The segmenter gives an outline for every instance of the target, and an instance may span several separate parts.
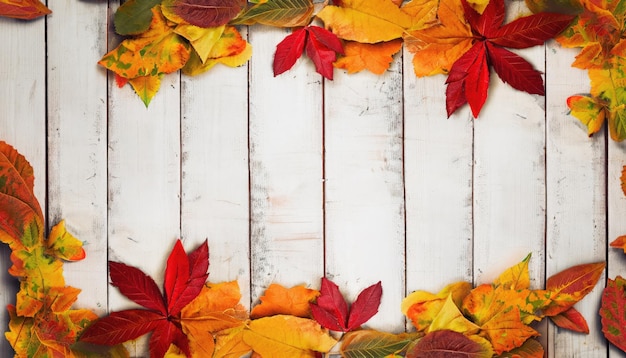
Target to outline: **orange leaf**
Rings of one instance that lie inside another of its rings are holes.
[[[553,292],[553,302],[544,309],[545,316],[552,316],[560,313],[568,309],[590,292],[594,287],[604,272],[605,264],[603,261],[598,263],[584,264],[571,267],[556,274],[547,279],[546,284],[546,289]]]
[[[582,333],[589,334],[589,328],[587,323],[585,319],[580,312],[577,311],[574,307],[570,307],[570,308],[556,315],[550,317],[551,320],[559,327]]]
[[[307,288],[301,285],[293,287],[288,289],[278,284],[271,284],[265,292],[263,296],[260,297],[261,303],[253,308],[250,314],[250,318],[257,318],[281,314],[293,315],[300,317],[310,317],[310,312],[309,303],[319,296],[320,292],[316,290]]]
[[[488,339],[492,343],[494,351],[498,354],[522,346],[525,341],[531,337],[539,336],[538,332],[522,322],[519,309],[516,307],[511,308],[513,309],[500,311],[481,326],[481,330],[486,334]]]
[[[626,235],[621,235],[623,236],[620,236],[615,240],[610,243],[610,245],[611,247],[620,248],[624,250],[624,253],[626,253]]]
[[[622,192],[626,195],[626,166],[623,166],[623,167],[620,179],[621,183]]]
[[[82,242],[66,231],[65,222],[66,221],[62,220],[52,228],[48,238],[48,246],[56,256],[64,260],[73,261],[81,260],[85,258],[85,252],[82,247]]]
[[[335,67],[345,69],[350,73],[354,73],[366,69],[375,74],[381,75],[388,69],[390,64],[393,60],[393,55],[400,51],[402,44],[402,40],[399,39],[388,42],[383,42],[376,44],[367,44],[356,42],[347,42],[344,47],[345,55],[337,60],[334,64]]]
[[[251,351],[251,347],[246,344],[243,340],[244,327],[242,326],[218,332],[215,337],[216,342],[215,345],[215,352],[212,358],[239,358],[245,355]]]
[[[37,0],[0,0],[0,16],[26,20],[34,19],[51,13],[51,12],[44,4]]]

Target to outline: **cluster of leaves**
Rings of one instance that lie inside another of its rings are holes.
[[[132,36],[98,62],[116,73],[120,86],[129,81],[147,106],[158,89],[161,76],[181,69],[188,74],[197,74],[206,71],[219,61],[232,66],[242,65],[251,57],[250,45],[243,40],[233,25],[261,24],[295,29],[277,46],[273,67],[276,76],[290,69],[304,53],[312,60],[318,73],[332,80],[334,66],[352,73],[366,69],[377,74],[384,73],[405,42],[414,56],[413,62],[416,76],[449,74],[446,93],[448,117],[467,102],[476,118],[487,98],[491,67],[504,82],[517,89],[539,95],[544,95],[544,85],[540,72],[524,59],[506,48],[521,49],[542,44],[566,28],[574,17],[566,14],[542,13],[520,18],[504,26],[505,11],[504,0],[412,0],[404,3],[400,0],[335,0],[332,5],[325,3],[317,14],[312,0],[269,0],[248,2],[240,0],[153,0],[145,1],[131,0],[119,8],[115,16],[116,32]],[[321,21],[325,27],[311,25],[315,20]]]
[[[626,353],[626,279],[619,275],[615,279],[608,279],[607,284],[603,291],[600,311],[602,330],[607,340]],[[626,235],[622,235],[610,243],[611,247],[624,249],[623,250],[626,255]],[[622,191],[626,196],[626,166],[624,166],[621,177]]]
[[[5,17],[25,20],[29,20],[41,17],[51,13],[51,12],[40,0],[0,0],[0,17]]]
[[[570,0],[564,1],[542,0],[526,0],[532,11],[550,10],[575,12],[578,16],[569,28],[555,39],[564,47],[582,49],[571,66],[587,70],[591,88],[589,94],[580,94],[569,97],[567,101],[571,114],[580,120],[587,128],[589,136],[598,132],[607,121],[611,138],[616,141],[626,140],[626,34],[626,0]]]
[[[67,232],[63,220],[52,228],[47,238],[45,239],[44,220],[41,208],[33,192],[34,180],[33,169],[26,159],[12,147],[4,142],[0,142],[0,241],[10,246],[12,265],[8,272],[20,280],[20,288],[16,297],[16,304],[7,306],[10,315],[9,330],[5,335],[19,357],[89,356],[89,347],[76,344],[77,338],[88,324],[98,318],[96,314],[86,309],[70,309],[81,290],[66,285],[63,276],[63,260],[75,261],[83,259],[85,255],[81,242]],[[112,356],[124,355],[123,347],[115,347],[108,353]],[[105,352],[100,352],[95,356],[106,356]]]
[[[416,332],[396,334],[360,328],[378,312],[383,286],[379,282],[363,290],[349,306],[336,284],[322,277],[320,291],[300,286],[288,288],[273,283],[248,314],[239,302],[241,295],[236,281],[215,284],[205,283],[209,266],[207,241],[187,255],[179,239],[167,260],[162,293],[153,279],[137,268],[116,262],[109,263],[111,282],[122,294],[143,307],[114,312],[91,325],[82,334],[80,341],[98,344],[117,345],[149,333],[150,357],[237,357],[251,352],[262,357],[315,357],[332,349],[341,339],[339,353],[344,357],[384,357],[389,356],[424,357],[428,354],[454,353],[478,357],[506,356],[543,357],[543,347],[531,338],[539,335],[529,324],[548,316],[560,327],[588,333],[588,328],[584,318],[573,306],[593,288],[604,270],[604,263],[587,264],[573,267],[548,278],[545,290],[531,290],[528,268],[529,255],[520,263],[508,269],[492,284],[484,284],[472,289],[470,282],[460,282],[449,285],[437,294],[420,291],[413,292],[402,302],[402,310],[416,327]]]

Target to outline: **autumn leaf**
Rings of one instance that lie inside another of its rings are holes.
[[[372,330],[356,330],[345,334],[341,341],[341,351],[342,357],[350,358],[371,357],[386,357],[390,355],[401,354],[406,349],[409,344],[422,336],[422,333],[405,334],[407,333],[394,334]]]
[[[24,20],[31,20],[51,13],[51,10],[46,7],[43,3],[37,0],[0,0],[0,17],[6,17]]]
[[[339,39],[332,33],[322,28],[315,26],[309,26],[296,30],[277,45],[273,63],[274,77],[290,69],[302,54],[303,50],[306,50],[306,54],[313,62],[316,68],[316,71],[326,78],[333,80],[333,63],[336,59],[336,53],[344,54],[343,46]]]
[[[606,286],[603,291],[602,295],[600,312],[602,328],[602,331],[607,340],[626,353],[626,280],[619,275],[615,280],[609,279]]]
[[[399,38],[388,42],[383,42],[376,44],[368,44],[351,41],[344,44],[345,55],[339,58],[334,64],[335,67],[347,70],[350,73],[355,73],[366,69],[375,74],[381,75],[386,71],[393,60],[392,56],[400,51],[402,47],[402,42]]]
[[[624,253],[626,253],[626,235],[621,235],[623,236],[620,236],[616,239],[610,243],[610,245],[611,247],[620,248],[624,250]]]
[[[342,0],[340,6],[329,5],[324,7],[316,16],[323,21],[326,28],[330,29],[334,34],[343,39],[365,43],[374,43],[394,40],[402,37],[404,31],[412,27],[413,20],[409,14],[405,12],[390,0]]]
[[[250,58],[252,54],[252,46],[244,39],[236,28],[232,26],[226,26],[220,33],[217,41],[202,39],[195,41],[191,41],[194,51],[192,51],[190,58],[182,69],[183,73],[190,75],[196,75],[207,71],[217,64],[221,64],[232,67],[237,67],[246,63]],[[206,43],[200,44],[201,41]]]
[[[401,310],[411,321],[418,331],[423,331],[427,330],[433,320],[439,313],[450,296],[456,306],[460,307],[463,300],[470,292],[472,288],[470,283],[466,282],[457,282],[448,285],[436,294],[424,291],[416,291],[411,293],[402,301]]]
[[[257,353],[264,357],[279,357],[302,358],[315,357],[315,352],[328,352],[337,342],[326,331],[322,329],[318,323],[313,320],[289,315],[275,315],[250,321],[247,329],[243,333],[243,341]]]
[[[311,317],[309,303],[319,296],[320,292],[316,290],[307,288],[301,285],[292,287],[288,289],[281,285],[277,284],[271,284],[260,298],[261,303],[253,308],[250,313],[250,317],[254,319],[269,316],[280,314],[291,315],[307,318]]]
[[[552,316],[565,311],[571,307],[580,300],[592,290],[604,272],[605,262],[577,265],[564,270],[548,278],[546,282],[546,289],[552,292],[552,301],[542,312],[547,316]]]
[[[466,318],[454,302],[451,293],[445,301],[439,312],[433,318],[431,323],[426,331],[428,333],[441,330],[449,330],[469,335],[477,333],[479,330],[479,326],[478,326]]]
[[[626,197],[626,165],[624,166],[623,166],[620,178],[622,192],[623,192]]]
[[[47,244],[52,253],[52,255],[67,261],[75,261],[84,259],[86,255],[82,247],[82,242],[80,241],[67,231],[65,225],[65,221],[62,220],[52,228],[49,234]]]
[[[561,328],[568,329],[580,333],[589,334],[589,328],[587,323],[585,319],[580,312],[577,311],[574,307],[570,307],[570,308],[556,315],[550,317],[551,321]]]
[[[593,97],[584,95],[576,95],[568,97],[567,104],[570,110],[570,114],[578,119],[581,123],[587,127],[588,136],[591,136],[599,131],[602,127],[609,112],[609,111],[605,104]]]
[[[521,346],[513,349],[507,352],[503,352],[498,358],[544,358],[544,350],[541,344],[537,340],[533,339],[529,339]]]
[[[114,24],[116,32],[121,35],[136,35],[148,30],[152,21],[153,15],[152,8],[162,2],[159,0],[128,0],[121,5],[116,11],[114,17]]]
[[[381,281],[361,291],[357,298],[350,307],[341,294],[337,285],[325,278],[322,278],[320,293],[315,302],[310,304],[311,313],[314,319],[324,327],[331,330],[345,332],[351,331],[359,327],[366,322],[378,312],[382,294],[382,288]]]
[[[447,330],[433,331],[420,339],[406,354],[406,358],[419,358],[423,357],[442,358],[490,358],[494,354],[486,349],[478,343],[460,333]]]
[[[174,12],[190,24],[204,28],[215,27],[227,24],[232,19],[236,17],[243,9],[248,1],[242,0],[175,0],[173,3]]]
[[[530,286],[530,277],[528,267],[531,256],[529,253],[521,262],[505,270],[496,280],[492,283],[497,286],[503,286],[507,289],[513,290],[517,290],[528,289]]]
[[[163,287],[164,293],[160,292],[154,280],[135,267],[129,266],[122,263],[110,262],[109,266],[112,285],[118,288],[123,295],[147,309],[130,309],[111,313],[87,328],[80,339],[85,342],[107,345],[116,345],[152,332],[149,342],[151,357],[163,357],[172,343],[190,357],[190,340],[179,324],[173,324],[181,320],[180,312],[202,292],[207,277],[208,261],[208,246],[206,241],[193,252],[186,254],[179,239],[168,257]]]
[[[314,10],[314,6],[312,0],[273,0],[267,1],[250,2],[254,4],[230,22],[234,25],[245,25],[260,24],[278,27],[296,27],[308,25]]]

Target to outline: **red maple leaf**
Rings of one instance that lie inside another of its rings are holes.
[[[343,45],[336,35],[326,29],[316,26],[307,26],[294,31],[278,44],[275,52],[273,65],[274,77],[292,68],[305,49],[307,55],[314,63],[317,72],[326,78],[333,80],[333,62],[335,62],[337,53],[344,54]]]
[[[477,117],[486,100],[491,66],[504,83],[509,83],[513,88],[533,94],[544,95],[545,91],[541,73],[533,68],[533,66],[520,56],[504,48],[522,49],[542,44],[564,30],[574,18],[574,16],[554,13],[539,13],[529,16],[520,18],[504,26],[505,9],[503,0],[491,0],[481,15],[464,0],[461,0],[464,8],[465,17],[471,28],[474,39],[473,46],[452,65],[447,81],[446,98],[446,105],[448,117],[467,102],[472,110],[473,117]]]
[[[104,345],[116,345],[152,332],[149,342],[151,357],[163,357],[171,345],[175,344],[190,358],[189,342],[180,325],[180,313],[183,308],[199,295],[208,277],[208,245],[207,240],[195,250],[187,255],[179,239],[168,258],[165,272],[164,285],[164,294],[162,294],[154,280],[139,269],[125,264],[109,261],[110,276],[112,285],[117,287],[124,296],[147,309],[130,309],[111,313],[109,316],[100,319],[86,329],[79,340]]]
[[[331,330],[337,331],[346,332],[356,329],[366,322],[378,312],[382,294],[382,286],[380,281],[377,283],[363,290],[358,296],[350,308],[340,292],[337,285],[326,278],[322,278],[320,293],[316,300],[316,303],[310,303],[311,313],[314,319],[324,327]]]

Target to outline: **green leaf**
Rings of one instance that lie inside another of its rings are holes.
[[[421,336],[421,333],[407,334],[394,334],[372,330],[359,330],[346,333],[342,340],[341,351],[342,357],[349,358],[385,357],[386,356],[399,353],[405,350],[410,343]]]
[[[249,8],[232,21],[231,24],[236,25],[251,25],[256,23],[261,24],[278,27],[293,27],[304,26],[308,24],[314,10],[314,6],[311,0],[268,0],[267,2],[259,3]]]
[[[121,35],[130,35],[137,34],[147,31],[153,18],[152,8],[160,3],[160,0],[129,0],[120,6],[116,12],[114,18],[114,23],[116,32]]]

